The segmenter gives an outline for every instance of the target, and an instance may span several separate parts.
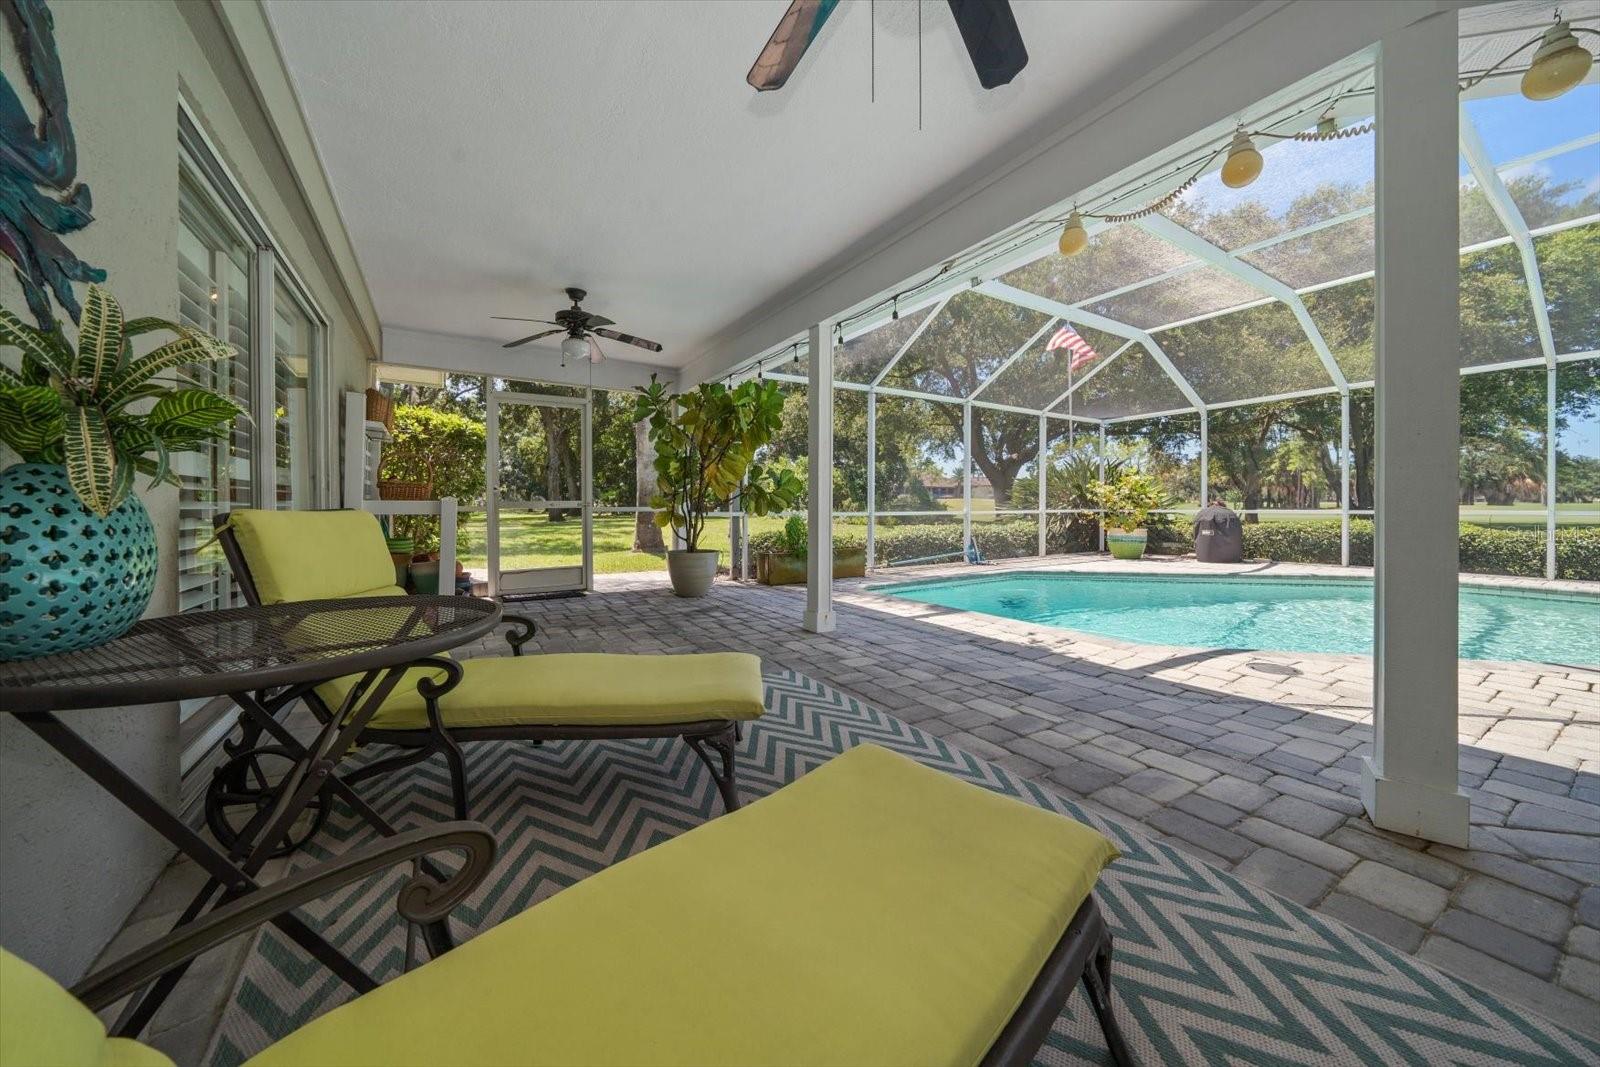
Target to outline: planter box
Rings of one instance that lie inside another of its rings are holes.
[[[762,584],[773,585],[803,584],[807,578],[806,561],[802,558],[771,553],[762,553],[757,556],[757,578]],[[836,549],[834,556],[833,578],[864,577],[866,572],[866,554],[864,548],[852,549]]]

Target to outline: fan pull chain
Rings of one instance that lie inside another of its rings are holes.
[[[875,76],[876,72],[875,51],[875,0],[869,0],[869,55],[870,77],[870,102],[875,104]]]
[[[922,29],[922,0],[917,0],[917,12],[918,16],[917,31],[918,62],[917,66],[918,78],[918,131],[923,130],[923,52]]]

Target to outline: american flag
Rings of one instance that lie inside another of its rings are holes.
[[[1047,344],[1046,353],[1064,348],[1070,352],[1072,357],[1068,371],[1074,371],[1099,358],[1099,353],[1080,335],[1069,326],[1063,325],[1052,336]]]

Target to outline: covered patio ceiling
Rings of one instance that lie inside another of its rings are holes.
[[[1063,219],[1074,206],[1100,215],[1132,212],[1176,189],[1235,124],[1223,122],[1133,173],[1113,176],[1044,218],[1025,222],[841,319],[836,327],[835,386],[1103,424],[1371,387],[1373,374],[1374,162],[1372,58],[1361,55],[1268,99],[1243,124],[1276,136],[1257,140],[1265,161],[1261,177],[1241,190],[1223,184],[1217,157],[1176,200],[1141,218],[1112,224],[1090,220],[1088,248],[1070,258],[1054,250]],[[1463,305],[1480,298],[1487,321],[1462,332],[1461,373],[1542,365],[1597,356],[1594,324],[1563,318],[1559,291],[1572,275],[1547,269],[1565,232],[1600,233],[1600,66],[1584,84],[1553,101],[1531,102],[1516,92],[1516,63],[1461,93],[1459,189]],[[1464,83],[1509,55],[1548,21],[1549,5],[1512,4],[1462,12],[1460,56]],[[740,373],[804,382],[808,357],[803,337],[745,364]],[[1600,3],[1589,0],[1562,11],[1574,24],[1600,28]],[[1334,115],[1342,135],[1330,140],[1294,140]]]

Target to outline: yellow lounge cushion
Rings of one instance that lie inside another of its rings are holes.
[[[395,588],[395,571],[378,518],[366,511],[289,511],[244,509],[231,512],[229,524],[263,604],[360,595],[378,595],[375,590]]]
[[[464,677],[459,686],[440,699],[441,713],[446,727],[530,725],[650,725],[709,720],[758,719],[764,709],[759,657],[750,654],[728,652],[680,655],[633,655],[586,653],[561,653],[469,659],[463,663]],[[407,672],[368,727],[400,729],[427,728],[425,704],[415,685],[424,675],[443,681],[444,671],[418,667]],[[324,684],[316,692],[335,711],[358,678],[346,677]]]
[[[977,1064],[1012,1014],[1105,864],[1118,854],[1109,840],[1082,824],[950,777],[873,745],[849,751],[772,795],[595,874],[441,957],[311,1022],[249,1061],[253,1066],[362,1064],[571,1065]]]
[[[101,1020],[46,974],[14,955],[0,948],[0,1067],[173,1067],[171,1060],[159,1051],[132,1040],[108,1037]]]

